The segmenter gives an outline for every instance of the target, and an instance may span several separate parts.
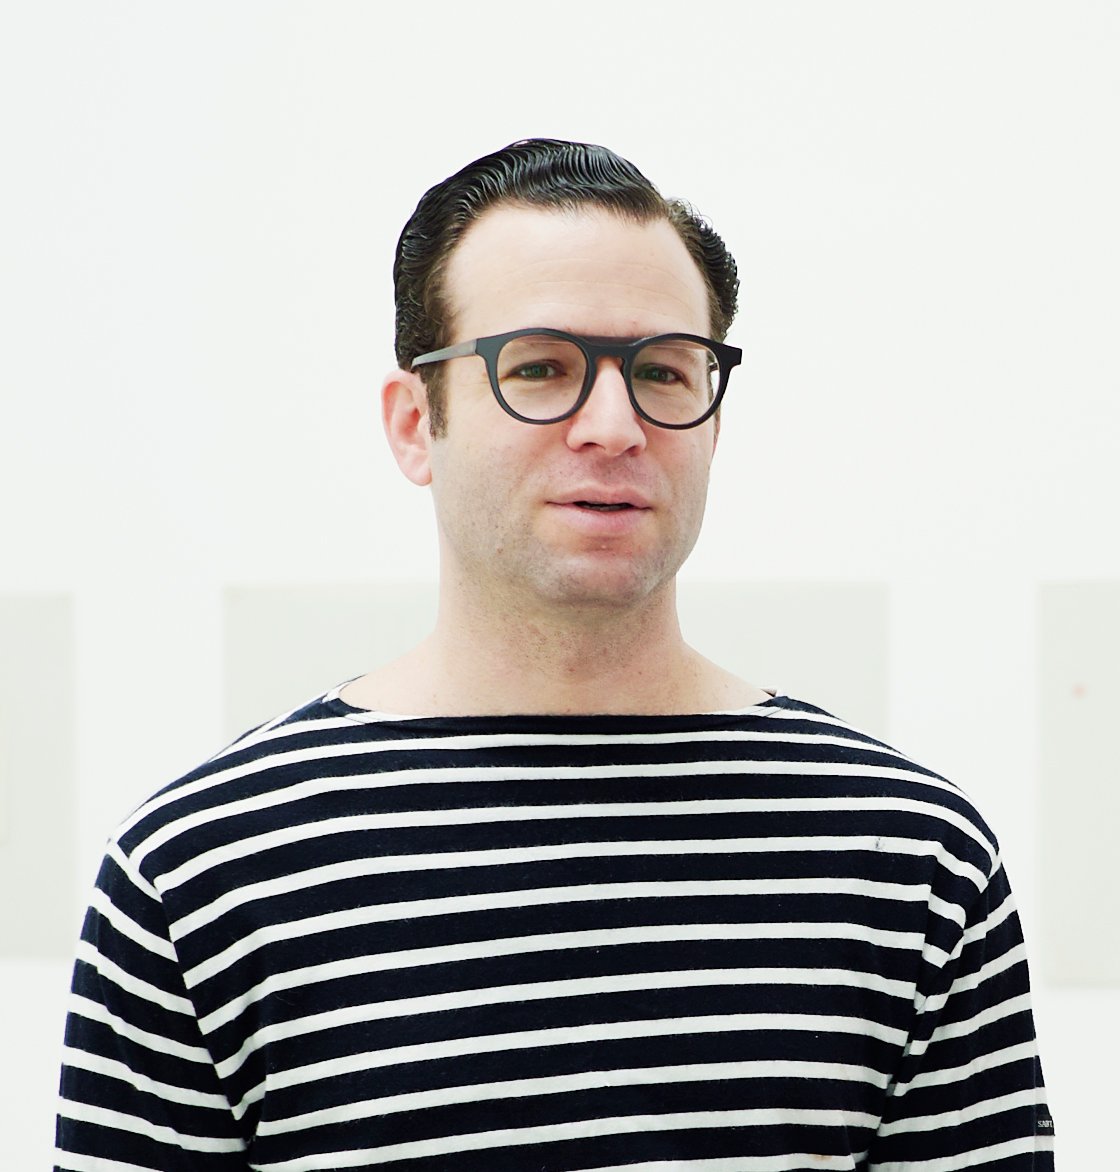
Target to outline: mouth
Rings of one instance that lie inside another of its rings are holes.
[[[614,493],[609,490],[596,490],[590,485],[548,503],[564,520],[560,523],[582,537],[611,542],[644,531],[648,518],[652,516],[653,506],[644,496],[631,491],[625,491],[626,499],[621,499],[623,492]]]
[[[578,508],[602,512],[616,512],[633,509],[637,507],[628,502],[622,502],[612,503],[595,501],[577,500],[572,502]]]
[[[553,497],[553,503],[581,510],[602,513],[614,513],[630,511],[641,512],[651,508],[652,502],[643,491],[632,486],[619,486],[614,488],[590,483],[574,487],[568,492]]]

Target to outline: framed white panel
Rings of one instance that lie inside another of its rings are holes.
[[[73,893],[75,881],[74,702],[74,632],[72,599],[65,594],[0,595],[0,891],[0,957],[63,958],[72,956],[74,944]]]
[[[1056,985],[1120,986],[1120,874],[1115,857],[1120,825],[1120,769],[1116,749],[1120,683],[1120,581],[1047,583],[1039,589],[1038,622],[1039,666],[1038,716],[1041,802],[1040,901],[1044,937],[1040,951],[1047,979]]]
[[[380,583],[253,587],[228,587],[224,593],[225,661],[225,731],[230,738],[378,665],[397,657],[431,632],[436,612],[437,589],[434,583],[384,582]]]
[[[704,655],[757,686],[779,691],[818,706],[875,736],[887,736],[888,679],[889,599],[885,583],[790,582],[786,583],[681,581],[678,586],[681,621],[685,638]]]

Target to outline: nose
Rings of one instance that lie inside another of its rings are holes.
[[[629,396],[621,368],[621,358],[601,358],[599,362],[590,395],[578,412],[570,420],[566,438],[569,447],[575,450],[589,446],[600,448],[606,455],[615,456],[645,449],[647,438],[644,423],[635,412]]]

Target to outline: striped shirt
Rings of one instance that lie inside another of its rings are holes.
[[[419,1172],[627,1169],[690,1172],[1052,1170],[1052,1128],[1037,1058],[1022,933],[992,834],[957,787],[815,707],[781,696],[738,713],[688,716],[399,718],[351,708],[335,691],[251,733],[140,807],[110,841],[79,945],[67,1028],[56,1158],[58,1169],[304,1172],[373,1167]]]

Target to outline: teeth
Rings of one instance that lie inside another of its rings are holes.
[[[618,511],[632,507],[626,503],[606,503],[598,502],[580,501],[576,503],[582,507],[589,508],[601,511]]]

